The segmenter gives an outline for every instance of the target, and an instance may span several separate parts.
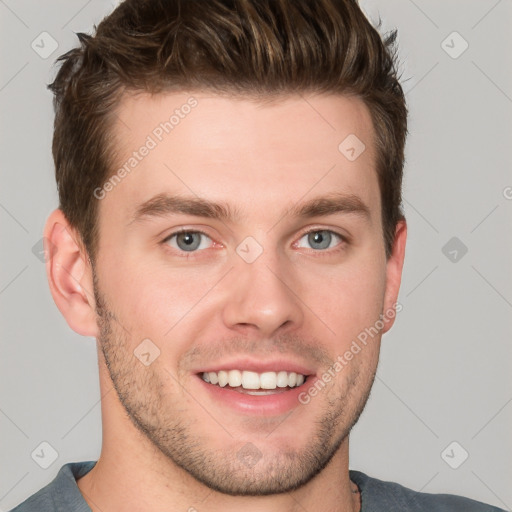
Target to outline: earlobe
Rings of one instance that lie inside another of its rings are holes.
[[[388,313],[394,309],[398,299],[405,253],[407,230],[406,220],[403,220],[398,222],[395,232],[395,237],[392,252],[386,264],[386,286],[384,304],[384,314],[387,319],[381,333],[387,332],[393,326],[398,310],[392,313]]]
[[[50,288],[54,301],[70,327],[76,332],[85,336],[96,337],[97,329],[93,289],[92,270],[87,255],[78,242],[78,233],[72,228],[61,210],[57,209],[48,217],[44,231],[44,238],[47,276]]]

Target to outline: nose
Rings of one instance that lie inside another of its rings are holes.
[[[223,320],[226,326],[243,334],[248,334],[251,330],[256,332],[259,337],[271,337],[281,331],[295,330],[301,326],[303,321],[303,305],[297,293],[298,283],[294,282],[293,273],[289,270],[285,273],[282,268],[288,266],[284,261],[280,262],[278,257],[270,255],[270,251],[264,251],[256,261],[249,263],[235,255],[235,265],[225,286],[226,293],[223,310]]]

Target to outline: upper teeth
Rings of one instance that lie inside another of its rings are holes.
[[[245,389],[272,389],[288,387],[294,387],[302,385],[305,379],[304,375],[293,372],[279,371],[281,372],[268,372],[258,373],[249,371],[229,370],[231,371],[205,372],[202,375],[203,380],[212,384],[217,384],[222,387],[228,385],[232,387],[237,387],[241,386]]]

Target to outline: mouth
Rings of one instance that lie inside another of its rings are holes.
[[[262,396],[285,392],[304,384],[308,376],[300,373],[283,371],[268,371],[260,373],[251,371],[233,369],[231,370],[223,370],[216,372],[203,372],[200,376],[204,382],[223,388],[227,388],[242,393],[253,396]]]
[[[222,414],[233,412],[244,415],[269,416],[275,416],[289,413],[294,409],[301,406],[300,395],[315,382],[317,378],[315,374],[304,366],[291,364],[285,362],[264,364],[246,361],[238,363],[233,362],[228,366],[213,368],[205,368],[196,373],[195,381],[201,392],[207,395],[207,402],[221,408]]]

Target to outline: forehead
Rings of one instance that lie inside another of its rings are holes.
[[[252,207],[257,207],[260,214],[269,218],[278,206],[289,208],[301,200],[332,192],[356,195],[377,214],[380,210],[380,199],[375,164],[374,132],[369,110],[359,98],[336,95],[292,95],[257,101],[244,97],[229,97],[203,92],[125,95],[119,105],[116,122],[113,131],[116,157],[112,171],[123,176],[111,187],[100,207],[114,215],[131,216],[140,204],[161,193],[190,195],[230,204],[247,218]]]

